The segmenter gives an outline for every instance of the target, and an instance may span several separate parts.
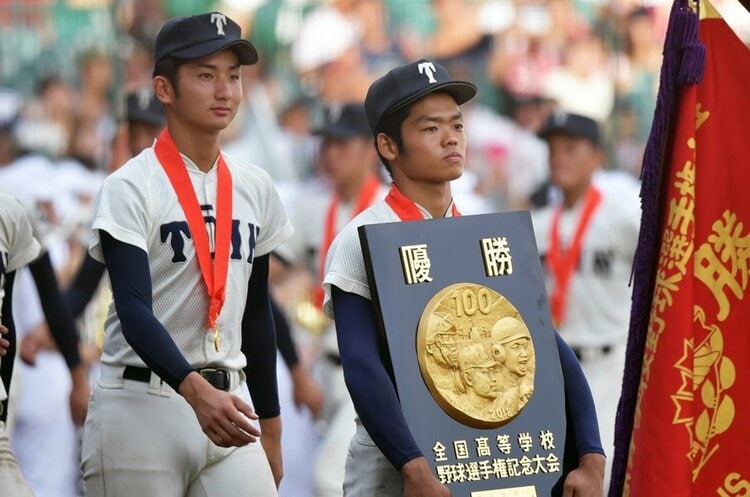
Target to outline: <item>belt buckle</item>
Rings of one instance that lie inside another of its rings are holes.
[[[230,380],[228,371],[222,369],[207,367],[198,370],[199,374],[210,383],[213,387],[223,391],[228,391],[230,387]]]
[[[580,362],[592,361],[601,357],[607,356],[612,350],[612,346],[608,345],[601,346],[588,346],[570,347]]]

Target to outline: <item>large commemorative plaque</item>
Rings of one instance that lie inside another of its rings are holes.
[[[563,477],[566,427],[563,378],[530,217],[524,210],[517,212],[361,226],[359,232],[383,342],[387,346],[402,409],[411,431],[439,480],[450,487],[455,497],[538,497],[554,495],[553,489]]]

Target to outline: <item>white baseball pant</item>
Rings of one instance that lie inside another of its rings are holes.
[[[93,391],[83,432],[82,451],[82,470],[88,497],[129,497],[134,495],[168,497],[272,497],[277,495],[274,480],[262,445],[258,442],[241,447],[224,448],[216,446],[202,431],[194,411],[182,397],[152,373],[150,383],[122,379],[122,367],[102,366],[101,376]],[[247,391],[239,385],[244,382],[244,375],[235,373],[232,377],[230,392],[249,402]]]

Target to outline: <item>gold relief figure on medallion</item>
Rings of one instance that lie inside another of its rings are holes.
[[[492,428],[503,425],[515,417],[528,402],[534,391],[535,357],[531,335],[519,312],[510,301],[496,291],[482,285],[469,283],[458,283],[445,288],[434,295],[425,308],[419,322],[416,347],[421,374],[432,396],[445,412],[463,424],[477,428]]]

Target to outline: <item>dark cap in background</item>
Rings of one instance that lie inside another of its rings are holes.
[[[364,106],[360,103],[348,102],[349,103],[333,104],[327,105],[324,109],[323,113],[324,117],[323,124],[319,127],[313,130],[313,133],[325,137],[330,137],[340,139],[346,139],[354,137],[361,137],[370,138],[372,135],[365,112]]]
[[[422,59],[418,61],[397,67],[393,69],[377,80],[369,87],[365,101],[366,114],[372,132],[375,132],[381,120],[386,116],[406,106],[431,93],[439,91],[448,93],[455,99],[456,103],[460,105],[468,101],[476,95],[478,89],[474,84],[464,81],[453,80],[446,69],[442,65]]]
[[[598,123],[594,120],[585,116],[559,111],[555,111],[550,116],[547,121],[538,134],[539,137],[546,140],[553,135],[565,135],[589,140],[592,144],[598,147],[601,143],[601,137]]]
[[[230,18],[218,12],[197,15],[176,17],[169,20],[163,25],[155,40],[155,63],[168,56],[183,60],[189,60],[204,57],[230,47],[236,50],[241,65],[251,65],[257,62],[258,56],[255,47],[247,40],[241,37],[241,27]]]
[[[163,105],[156,98],[153,92],[149,87],[144,89],[129,93],[126,98],[126,120],[129,122],[141,122],[154,125],[163,125],[166,121]]]

